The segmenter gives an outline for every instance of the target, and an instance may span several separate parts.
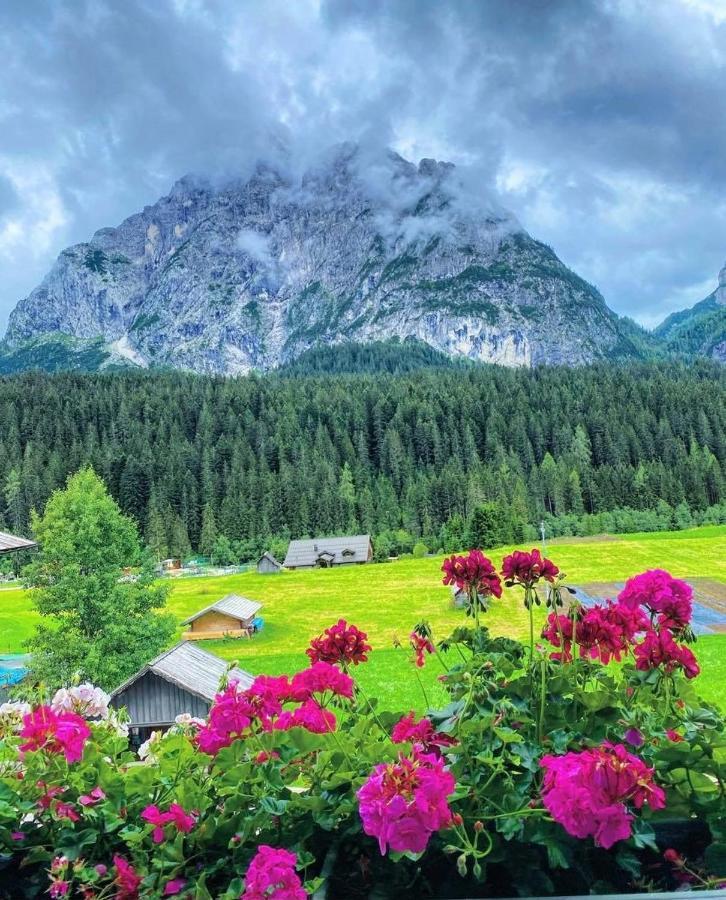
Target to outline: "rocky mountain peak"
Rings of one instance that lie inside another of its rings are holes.
[[[259,163],[249,175],[217,183],[189,174],[175,183],[168,195],[113,228],[101,228],[89,241],[64,250],[44,280],[12,313],[6,341],[13,348],[60,333],[68,342],[101,342],[111,359],[146,366],[174,366],[201,371],[232,373],[276,367],[315,345],[413,337],[449,354],[510,365],[563,362],[574,364],[605,356],[634,353],[628,328],[608,309],[599,293],[562,264],[552,250],[529,236],[513,216],[451,164],[423,158],[416,166],[395,153],[343,143],[300,172],[290,161]]]

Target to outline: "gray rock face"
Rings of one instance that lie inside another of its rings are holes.
[[[345,144],[299,178],[262,163],[248,180],[214,185],[187,177],[176,183],[169,194],[115,228],[101,229],[89,242],[65,249],[45,279],[12,313],[6,338],[10,348],[51,333],[83,339],[102,338],[115,358],[143,366],[171,366],[204,372],[237,373],[275,367],[316,344],[415,337],[447,353],[509,365],[548,363],[576,364],[607,356],[630,355],[628,331],[595,289],[565,267],[551,249],[530,237],[509,213],[476,196],[452,165],[423,159],[417,167],[391,152],[371,156]]]
[[[719,273],[718,282],[718,287],[716,290],[716,297],[718,304],[726,306],[726,263]]]

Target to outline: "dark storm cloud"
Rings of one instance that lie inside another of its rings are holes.
[[[552,244],[569,265],[597,284],[613,307],[651,324],[674,307],[698,300],[708,289],[726,256],[726,18],[719,0],[620,0],[460,0],[338,0],[250,3],[192,0],[31,3],[0,4],[0,246],[2,315],[37,282],[59,250],[151,202],[185,172],[243,173],[255,158],[285,144],[300,166],[326,145],[348,139],[392,144],[405,155],[446,157],[471,168],[468,181],[498,195],[532,233]]]

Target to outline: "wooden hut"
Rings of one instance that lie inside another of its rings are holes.
[[[275,574],[280,573],[282,569],[282,564],[269,551],[265,551],[260,558],[257,563],[256,569],[258,574]]]
[[[206,717],[221,680],[228,666],[225,661],[194,644],[182,642],[158,656],[112,692],[110,705],[118,709],[125,707],[129,716],[130,737],[135,745],[147,740],[153,730],[164,730],[170,727],[179,714],[188,713],[196,717]],[[249,673],[235,668],[230,673],[230,677],[240,682],[243,688],[249,687],[254,679]]]
[[[10,553],[22,550],[28,550],[37,548],[37,543],[31,540],[15,536],[4,532],[0,532],[0,554]]]
[[[188,640],[200,640],[233,636],[250,636],[253,630],[253,622],[262,606],[260,603],[236,594],[229,594],[214,603],[204,608],[186,620],[182,624],[190,626],[190,630],[184,633],[183,637]]]
[[[373,557],[373,550],[370,535],[353,536],[294,540],[290,542],[284,563],[285,567],[290,569],[303,568],[325,568],[342,565],[363,564],[371,561]]]

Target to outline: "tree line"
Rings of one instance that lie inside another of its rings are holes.
[[[0,527],[27,535],[32,510],[42,511],[52,491],[64,485],[68,475],[90,464],[123,510],[135,519],[147,543],[158,557],[203,553],[251,558],[263,546],[281,547],[289,537],[369,531],[388,552],[409,541],[437,549],[467,538],[476,516],[495,527],[528,536],[541,519],[587,529],[602,515],[616,510],[691,520],[724,502],[724,460],[726,456],[726,375],[719,365],[661,363],[519,370],[488,366],[421,369],[394,374],[369,370],[363,374],[268,375],[225,378],[176,373],[54,374],[28,373],[0,379]]]

